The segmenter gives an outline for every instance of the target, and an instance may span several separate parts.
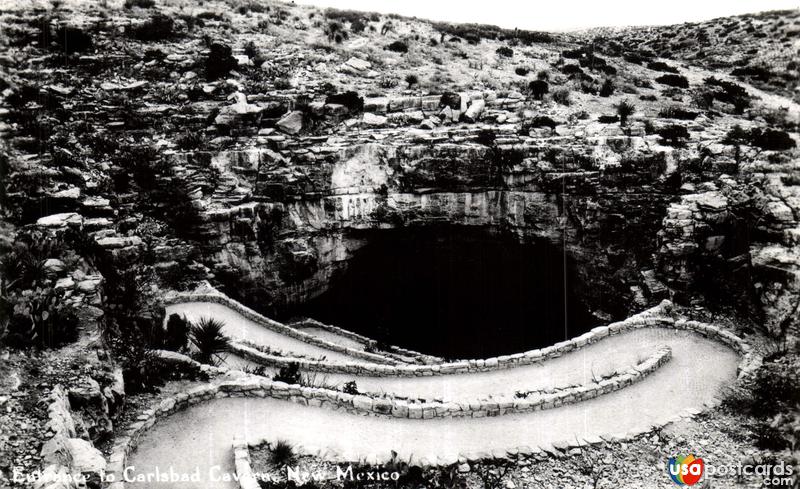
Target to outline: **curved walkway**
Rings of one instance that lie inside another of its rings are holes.
[[[259,324],[228,307],[217,303],[202,301],[170,304],[166,307],[167,315],[174,314],[184,315],[188,319],[194,322],[203,317],[211,317],[224,321],[223,332],[232,338],[249,341],[258,344],[289,354],[294,354],[317,359],[323,358],[328,361],[335,362],[349,362],[355,360],[352,355],[305,342],[300,339],[292,337],[270,329]]]
[[[332,373],[316,373],[316,378],[334,386],[339,386],[354,379],[360,392],[376,394],[389,394],[416,399],[441,399],[454,402],[463,402],[477,399],[513,397],[517,391],[535,391],[589,383],[593,380],[631,367],[663,345],[672,346],[673,352],[680,351],[681,356],[691,358],[715,354],[709,351],[719,344],[712,341],[697,341],[697,335],[691,332],[657,328],[646,328],[608,337],[577,350],[536,364],[491,371],[462,374],[410,377],[355,375]],[[227,365],[233,369],[238,365],[253,365],[252,362],[234,357]]]
[[[156,471],[199,472],[202,480],[189,483],[159,483],[157,487],[236,487],[235,483],[208,480],[209,471],[232,473],[232,439],[239,435],[251,441],[286,439],[304,450],[335,460],[383,460],[394,450],[401,458],[434,462],[453,462],[460,456],[479,458],[524,447],[543,448],[606,437],[625,437],[648,431],[679,416],[695,413],[714,403],[722,387],[736,378],[739,356],[730,348],[692,331],[648,327],[623,332],[541,364],[488,372],[457,374],[426,378],[358,377],[359,387],[368,386],[447,399],[485,397],[486,392],[507,393],[516,387],[527,389],[584,380],[600,365],[626,365],[658,344],[672,348],[672,360],[642,381],[620,390],[578,403],[532,412],[480,418],[462,417],[457,418],[411,419],[356,415],[320,407],[310,407],[271,398],[227,398],[211,400],[174,414],[160,421],[141,437],[138,449],[129,456],[128,465],[143,473]],[[153,483],[135,483],[127,487],[153,487]]]

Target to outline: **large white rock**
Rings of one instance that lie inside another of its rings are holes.
[[[376,127],[384,127],[387,122],[387,117],[381,115],[377,115],[372,113],[364,113],[363,115],[362,122],[366,125]]]
[[[479,120],[482,113],[485,107],[485,100],[479,99],[472,102],[470,106],[467,109],[464,114],[464,119],[468,122],[475,122]]]
[[[354,69],[358,71],[363,71],[371,69],[371,62],[355,57],[351,57],[351,58],[347,60],[345,64],[349,67]]]
[[[73,213],[66,213],[54,214],[37,219],[37,225],[44,227],[63,227],[69,224],[80,224],[83,217],[76,213],[72,212]]]
[[[288,134],[297,134],[302,130],[303,124],[303,114],[299,111],[293,111],[283,117],[276,123],[276,127],[280,130]]]
[[[88,441],[78,438],[72,438],[67,440],[67,444],[72,457],[72,467],[77,472],[92,472],[96,473],[106,469],[106,462],[103,454]]]

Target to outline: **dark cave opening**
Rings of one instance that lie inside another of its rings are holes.
[[[366,232],[369,243],[355,254],[346,270],[332,280],[327,291],[296,308],[293,313],[351,330],[385,343],[447,358],[479,358],[514,353],[545,346],[579,335],[597,324],[577,295],[578,285],[574,266],[559,248],[548,242],[520,243],[516,236],[474,228],[446,226]]]

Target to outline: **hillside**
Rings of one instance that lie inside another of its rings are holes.
[[[390,15],[321,9],[280,2],[148,0],[0,2],[0,163],[2,326],[3,363],[0,372],[14,395],[0,397],[0,426],[20,426],[0,439],[0,468],[7,478],[12,466],[34,468],[58,458],[42,449],[53,416],[44,403],[64,389],[83,418],[83,435],[107,454],[163,384],[203,382],[205,372],[166,368],[152,351],[161,349],[165,297],[210,284],[256,311],[288,323],[346,274],[362,248],[394,239],[397,254],[416,236],[458,230],[471,247],[482,240],[541,246],[563,260],[564,281],[587,328],[624,319],[669,299],[681,313],[747,338],[758,351],[780,356],[779,372],[793,371],[800,330],[800,90],[800,11],[770,12],[675,26],[548,33],[442,23]],[[720,408],[707,417],[687,422],[690,442],[711,436],[716,455],[784,453],[784,444],[753,449],[764,419]],[[647,454],[660,432],[631,441],[632,453]],[[639,480],[648,481],[656,462],[629,460]],[[367,353],[394,338],[376,326]],[[674,426],[664,432],[671,448],[688,446]],[[415,335],[428,336],[423,321],[409,325]],[[559,480],[560,469],[548,465],[548,481]],[[748,435],[734,437],[739,422],[745,423]]]

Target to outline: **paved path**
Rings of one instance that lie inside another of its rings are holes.
[[[316,359],[323,358],[332,362],[349,362],[355,360],[350,356],[344,353],[305,343],[301,340],[276,332],[246,318],[237,312],[223,305],[210,302],[188,302],[168,305],[167,309],[167,315],[175,313],[184,315],[190,320],[194,322],[203,317],[212,317],[224,321],[225,325],[223,332],[232,338],[247,340],[279,350],[285,353],[292,353]]]
[[[673,352],[673,359],[646,379],[622,390],[580,403],[548,410],[486,418],[462,418],[418,420],[353,415],[323,408],[307,407],[276,399],[246,398],[219,399],[195,406],[160,421],[144,435],[138,448],[129,458],[129,463],[144,473],[172,468],[177,472],[199,470],[205,481],[188,484],[132,484],[133,487],[232,488],[236,485],[208,480],[207,475],[213,466],[224,472],[232,470],[231,441],[238,433],[253,441],[285,439],[309,451],[324,449],[324,456],[349,460],[384,458],[394,449],[402,458],[452,459],[460,454],[505,450],[523,446],[544,446],[607,434],[626,435],[648,431],[655,424],[663,423],[688,410],[700,409],[718,393],[721,387],[735,379],[739,357],[727,347],[690,332],[648,328],[606,338],[586,349],[549,362],[560,366],[541,365],[538,375],[528,368],[509,369],[494,373],[501,389],[514,383],[551,382],[577,375],[572,368],[584,372],[591,362],[603,357],[615,362],[616,357],[626,358],[642,348],[651,352],[650,345],[669,345]],[[485,374],[460,374],[447,377],[453,385],[470,385],[468,378]],[[410,385],[421,379],[402,379]],[[483,397],[484,392],[476,391],[474,397]],[[482,379],[472,385],[486,385]]]

